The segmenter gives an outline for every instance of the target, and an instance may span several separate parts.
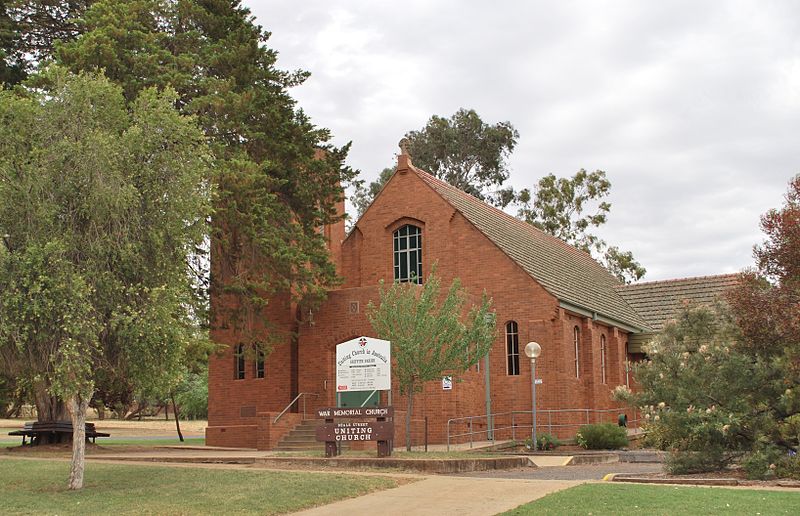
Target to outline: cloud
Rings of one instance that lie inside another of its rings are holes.
[[[486,122],[511,121],[520,132],[520,142],[511,159],[513,185],[530,187],[544,174],[571,175],[580,168],[606,170],[612,182],[612,213],[601,235],[612,244],[631,251],[649,270],[648,279],[731,272],[751,264],[752,245],[762,239],[757,225],[760,214],[780,204],[788,179],[800,170],[796,149],[800,110],[800,3],[790,1],[550,2],[360,2],[334,3],[311,0],[302,2],[245,1],[272,36],[269,45],[279,51],[279,67],[309,69],[312,78],[292,93],[317,124],[331,128],[338,145],[353,140],[350,163],[370,180],[393,161],[397,142],[406,131],[421,128],[432,114],[448,116],[461,107],[475,108]]]

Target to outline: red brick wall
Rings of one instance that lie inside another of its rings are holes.
[[[531,368],[523,350],[526,343],[535,339],[543,348],[537,364],[537,376],[544,381],[537,389],[538,409],[591,408],[613,408],[609,392],[623,381],[625,333],[561,309],[553,297],[411,171],[400,171],[393,177],[344,242],[340,253],[333,255],[340,260],[344,282],[341,288],[330,292],[327,300],[310,318],[306,313],[298,326],[299,390],[319,395],[308,399],[308,411],[336,403],[334,361],[336,344],[360,335],[374,335],[365,314],[369,301],[376,301],[379,281],[393,281],[392,231],[409,222],[423,228],[423,276],[427,276],[435,262],[444,287],[457,277],[476,300],[486,290],[497,313],[497,337],[490,353],[492,412],[531,411]],[[241,424],[240,407],[254,404],[258,412],[281,410],[290,399],[289,339],[268,357],[266,380],[233,380],[233,359],[231,350],[211,362],[209,425]],[[448,419],[485,414],[485,374],[483,360],[479,372],[474,369],[457,377],[452,391],[443,391],[439,380],[427,383],[422,393],[416,395],[413,412],[415,441],[421,440],[422,418],[428,417],[429,442],[445,442]],[[520,375],[507,375],[504,325],[512,319],[519,324]],[[273,302],[269,308],[271,318],[287,328],[293,324],[293,306]],[[580,356],[581,375],[575,378],[572,329],[576,324],[581,329]],[[600,381],[600,336],[604,333],[607,341],[607,383]],[[398,414],[405,412],[407,404],[394,381],[392,402]],[[236,340],[232,332],[214,332],[215,340],[231,344]],[[582,422],[585,414],[561,414],[560,418]],[[486,428],[486,419],[474,419],[473,431]],[[563,429],[559,434],[574,433],[577,428]],[[511,424],[503,423],[499,417],[496,427]],[[403,442],[399,431],[396,443]]]

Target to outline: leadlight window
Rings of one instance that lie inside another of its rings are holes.
[[[421,232],[421,228],[411,225],[405,225],[394,232],[393,236],[394,250],[394,279],[398,282],[408,282],[422,284],[422,255]]]
[[[519,335],[518,328],[518,324],[514,321],[509,321],[506,325],[506,337],[507,359],[507,375],[519,375],[520,373]]]
[[[256,359],[255,362],[255,378],[265,378],[265,352],[257,348],[256,347],[255,354]]]
[[[245,355],[244,344],[237,344],[234,348],[234,379],[240,380],[245,378]]]
[[[576,378],[580,377],[579,360],[579,350],[580,334],[580,330],[578,326],[574,326],[574,334],[573,338],[574,342],[574,354],[575,374]]]
[[[601,379],[603,384],[607,384],[606,361],[607,346],[606,343],[606,336],[601,334],[600,345],[601,372]]]

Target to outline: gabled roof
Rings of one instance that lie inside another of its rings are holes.
[[[608,270],[586,253],[539,229],[483,202],[455,187],[419,169],[408,163],[408,168],[418,176],[553,296],[558,299],[562,307],[632,331],[649,331],[647,323],[620,295],[617,288],[621,284]]]
[[[618,286],[617,289],[620,294],[645,320],[655,333],[660,332],[668,321],[674,318],[686,302],[698,305],[711,305],[726,291],[738,283],[739,274],[729,274],[649,282]]]

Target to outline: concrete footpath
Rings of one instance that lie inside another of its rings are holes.
[[[382,516],[433,515],[453,514],[475,516],[490,516],[512,509],[553,492],[579,485],[581,481],[485,479],[443,476],[432,476],[400,487],[346,500],[300,512],[295,514],[308,515],[377,514]]]

